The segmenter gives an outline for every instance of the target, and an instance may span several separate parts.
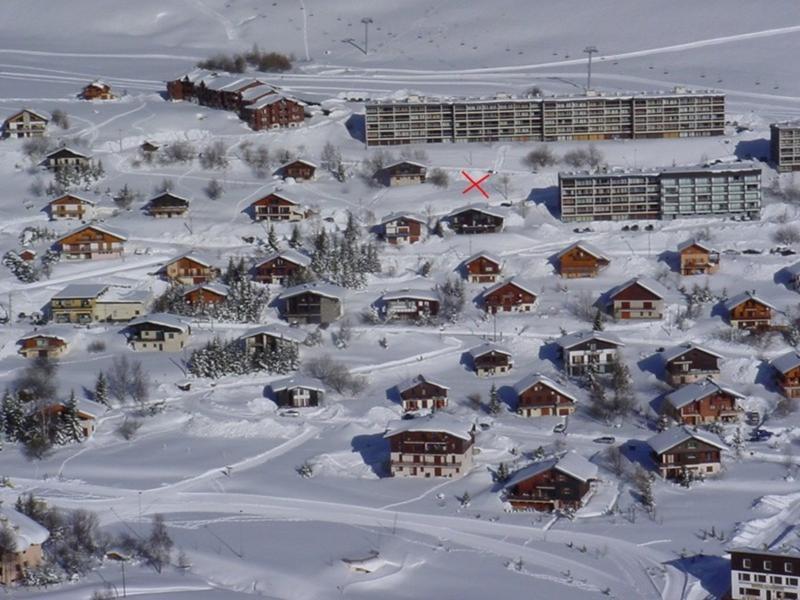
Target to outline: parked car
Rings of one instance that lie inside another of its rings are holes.
[[[565,423],[558,423],[553,429],[554,434],[555,433],[563,433],[566,431],[566,427],[567,427]]]
[[[282,409],[278,412],[279,416],[286,417],[299,417],[300,415],[300,411],[296,409],[290,408],[286,409]]]
[[[761,429],[754,429],[750,434],[748,441],[753,442],[760,442],[765,441],[769,439],[773,436],[773,432],[767,430]]]
[[[747,411],[745,414],[745,420],[747,425],[756,427],[760,424],[761,420],[760,415],[757,411]]]
[[[600,436],[602,437],[594,438],[593,442],[601,444],[614,444],[616,440],[614,436]]]

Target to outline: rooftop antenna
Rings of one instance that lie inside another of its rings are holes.
[[[592,55],[598,52],[598,49],[593,45],[584,48],[583,52],[588,54],[588,59],[587,82],[586,90],[588,93],[591,89],[591,81]]]

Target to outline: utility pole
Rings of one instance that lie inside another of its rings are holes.
[[[365,25],[364,44],[364,55],[368,54],[368,34],[369,24],[373,23],[373,18],[365,17],[360,20]]]
[[[584,48],[583,52],[588,54],[588,62],[587,83],[586,90],[588,93],[591,89],[591,77],[592,59],[592,55],[598,52],[598,49],[592,45]]]

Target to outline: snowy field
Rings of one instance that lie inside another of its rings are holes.
[[[58,448],[41,460],[30,460],[11,442],[0,453],[0,474],[12,482],[0,494],[7,506],[29,491],[60,507],[93,509],[108,532],[147,530],[152,514],[161,513],[190,566],[156,574],[145,563],[127,565],[127,593],[149,600],[441,598],[465,600],[499,596],[689,600],[717,598],[728,589],[727,549],[741,545],[776,548],[799,533],[800,415],[768,419],[769,442],[747,443],[741,458],[726,452],[722,475],[687,488],[659,481],[655,484],[656,514],[646,515],[632,486],[608,469],[595,438],[609,434],[634,449],[653,434],[652,416],[668,386],[662,380],[655,350],[693,340],[723,355],[721,381],[745,395],[745,408],[769,413],[780,400],[765,362],[790,349],[779,336],[758,347],[723,339],[729,327],[719,304],[707,304],[686,330],[677,322],[686,302],[678,287],[707,284],[719,297],[754,288],[787,316],[797,316],[798,298],[780,271],[798,258],[771,253],[775,231],[798,219],[798,208],[765,191],[761,221],[706,220],[653,221],[654,231],[622,231],[620,223],[594,223],[581,235],[555,217],[558,165],[533,173],[522,163],[532,144],[425,145],[428,165],[449,172],[450,186],[371,187],[355,174],[369,153],[350,130],[364,112],[356,97],[385,97],[402,90],[451,95],[523,91],[535,85],[552,94],[581,90],[585,80],[584,45],[596,44],[593,83],[600,90],[666,90],[678,85],[722,90],[728,99],[728,136],[708,139],[613,141],[596,143],[610,166],[655,167],[729,157],[767,157],[770,121],[800,117],[800,68],[794,57],[800,36],[800,7],[796,2],[723,0],[661,2],[634,0],[468,3],[462,1],[172,0],[157,2],[4,0],[7,18],[0,20],[0,121],[23,107],[69,114],[69,130],[50,129],[102,160],[107,175],[87,191],[104,223],[129,233],[124,259],[56,264],[50,277],[26,285],[0,266],[0,302],[15,318],[0,327],[0,389],[10,386],[28,363],[17,354],[17,340],[32,329],[25,315],[43,310],[52,295],[70,283],[98,282],[161,293],[167,285],[153,274],[172,256],[199,249],[223,268],[230,258],[256,256],[250,237],[266,238],[266,229],[243,212],[251,201],[280,188],[319,213],[300,225],[303,233],[344,228],[349,210],[367,231],[385,215],[401,209],[436,217],[479,197],[462,195],[461,171],[496,171],[487,185],[492,205],[509,204],[503,234],[434,237],[406,248],[381,247],[382,272],[345,298],[345,313],[353,324],[353,338],[345,349],[336,348],[329,329],[320,346],[301,349],[302,360],[329,354],[369,380],[366,391],[355,395],[328,393],[323,407],[303,410],[300,417],[280,416],[265,390],[276,377],[263,375],[193,380],[189,392],[178,389],[189,352],[216,336],[234,339],[249,325],[196,321],[188,350],[176,354],[131,353],[118,326],[81,327],[56,376],[60,395],[89,396],[97,374],[123,353],[143,361],[154,398],[166,406],[127,441],[115,431],[134,407],[116,407],[102,416],[90,441]],[[634,275],[659,276],[670,292],[663,322],[608,322],[606,329],[621,338],[642,415],[608,425],[589,415],[586,390],[563,378],[552,342],[562,334],[592,327],[573,310],[585,294],[595,299]],[[245,51],[253,44],[295,55],[295,70],[266,78],[323,108],[297,130],[254,133],[232,113],[163,100],[164,82],[218,51]],[[420,372],[450,386],[450,412],[486,424],[477,434],[475,468],[459,481],[387,478],[385,425],[402,415],[390,389]],[[438,327],[362,323],[360,315],[387,290],[428,289],[452,276],[462,260],[482,249],[502,256],[505,274],[522,276],[540,294],[534,313],[486,319],[474,302],[485,286],[468,283],[466,308],[456,323]],[[601,484],[575,519],[506,511],[491,473],[500,462],[521,468],[540,446],[547,452],[571,448],[599,465]],[[24,156],[21,140],[0,141],[0,254],[19,249],[19,233],[32,225],[67,233],[76,223],[48,220],[37,184],[52,179]],[[559,418],[524,419],[505,409],[497,416],[472,408],[467,396],[477,392],[486,400],[493,381],[505,403],[519,378],[536,371],[558,379],[581,401],[565,435],[552,433]],[[318,161],[325,142],[338,146],[350,176],[343,183],[324,172],[313,182],[283,182],[256,175],[240,158],[244,141]],[[199,147],[221,139],[230,159],[225,171],[204,170],[199,164],[147,165],[136,159],[144,140],[165,144],[187,139]],[[136,205],[117,211],[111,196],[125,185],[147,197],[166,178],[192,203],[188,218],[153,220]],[[553,254],[581,238],[609,254],[612,264],[595,279],[568,281],[554,275]],[[677,244],[702,232],[723,252],[721,270],[711,277],[682,278],[672,271]],[[120,568],[110,561],[78,580],[44,589],[15,589],[15,598],[84,599],[108,582],[121,589]],[[481,380],[463,365],[463,353],[496,335],[512,351],[516,367],[507,376]],[[90,103],[75,98],[81,86],[99,77],[124,94],[119,100]],[[341,561],[376,554],[386,563],[374,573],[356,573]],[[367,57],[342,39],[362,40],[364,15],[373,18]],[[793,181],[763,163],[764,188]],[[213,178],[223,183],[223,197],[211,201],[203,191]],[[583,145],[577,142],[548,144],[558,156]],[[295,469],[312,464],[314,476],[303,479]],[[275,233],[288,239],[292,227],[279,223]],[[496,184],[503,173],[511,179],[507,191]],[[89,352],[92,340],[105,343],[102,351]],[[263,322],[279,322],[270,306]],[[713,526],[722,540],[704,535]],[[467,491],[469,507],[457,500]]]

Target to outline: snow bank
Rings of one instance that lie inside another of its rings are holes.
[[[211,437],[236,439],[249,438],[277,438],[288,439],[297,435],[301,428],[300,424],[278,422],[274,419],[268,418],[253,421],[249,420],[240,420],[222,421],[202,415],[195,415],[184,425],[184,432],[195,437]]]

